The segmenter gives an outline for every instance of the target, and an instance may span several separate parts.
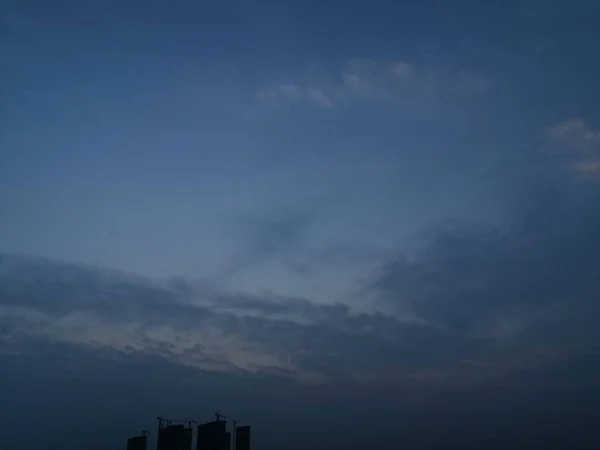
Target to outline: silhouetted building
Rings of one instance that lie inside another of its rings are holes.
[[[230,432],[226,432],[224,447],[224,450],[231,450],[231,434]]]
[[[230,450],[231,438],[230,433],[226,431],[226,422],[218,420],[199,425],[198,424],[197,445],[197,450]]]
[[[182,425],[169,425],[162,428],[159,428],[157,442],[157,450],[191,450],[193,429]]]
[[[136,436],[132,437],[127,440],[127,450],[147,450],[147,435],[143,434],[145,435]]]
[[[236,427],[235,436],[235,450],[250,450],[250,446],[251,428],[250,426],[242,426]]]

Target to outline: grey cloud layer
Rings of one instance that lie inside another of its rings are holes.
[[[366,301],[377,297],[384,310],[396,310],[394,315],[358,313],[346,304],[326,305],[316,300],[268,294],[249,294],[229,291],[217,282],[178,279],[154,280],[112,270],[12,255],[0,255],[0,322],[3,339],[12,343],[1,351],[21,352],[26,337],[87,347],[99,351],[106,348],[130,355],[153,355],[175,363],[207,371],[284,376],[306,383],[324,383],[335,381],[449,382],[470,380],[479,375],[508,375],[515,369],[537,366],[541,360],[558,360],[597,351],[600,338],[594,319],[600,312],[596,294],[600,289],[600,213],[597,185],[572,183],[563,179],[533,192],[520,204],[504,227],[495,229],[461,223],[439,226],[429,233],[429,244],[417,253],[384,260],[365,294]],[[286,214],[244,222],[247,259],[243,260],[241,270],[273,258],[284,260],[303,248],[313,222],[312,213]],[[346,260],[353,251],[342,246],[338,252]]]
[[[427,322],[475,337],[494,339],[498,345],[489,347],[481,357],[485,360],[495,359],[491,348],[500,351],[514,350],[526,354],[544,353],[597,352],[600,336],[594,319],[600,312],[598,293],[600,289],[600,213],[598,193],[583,186],[576,186],[571,189],[542,188],[530,201],[525,201],[519,214],[501,230],[457,223],[435,231],[426,250],[412,258],[400,258],[384,266],[372,286],[380,295],[381,300],[401,310],[408,310]]]
[[[388,366],[407,365],[407,374],[431,363],[437,354],[446,352],[449,337],[440,332],[379,315],[353,314],[345,305],[321,306],[306,300],[271,296],[258,297],[227,293],[205,285],[191,284],[179,279],[159,282],[109,271],[28,258],[5,255],[0,266],[1,296],[0,317],[12,340],[18,343],[18,336],[33,336],[54,341],[74,343],[99,349],[109,348],[132,354],[139,352],[159,355],[172,361],[206,370],[258,372],[263,371],[290,376],[304,382],[323,382],[335,377],[359,377],[362,371],[381,372]]]

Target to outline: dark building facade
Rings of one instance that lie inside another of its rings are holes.
[[[159,429],[157,441],[157,450],[192,450],[192,439],[193,429],[182,425],[169,425]]]
[[[145,435],[142,435],[138,436],[132,437],[127,440],[127,450],[147,450],[147,436]]]
[[[242,426],[236,427],[235,438],[235,450],[250,450],[250,446],[251,428],[250,426]]]
[[[197,443],[196,450],[229,450],[231,445],[231,437],[230,433],[226,431],[226,422],[218,420],[199,425],[198,424]]]
[[[227,431],[224,444],[224,450],[231,450],[231,433]]]

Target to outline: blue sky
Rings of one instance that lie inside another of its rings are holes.
[[[35,383],[40,402],[27,408],[12,394],[4,422],[71,402],[74,423],[85,409],[76,390],[105,392],[105,409],[89,416],[103,424],[115,409],[127,417],[120,432],[100,438],[108,446],[141,427],[162,409],[194,416],[214,408],[204,404],[198,412],[183,393],[149,396],[145,407],[123,400],[130,378],[144,376],[149,390],[165,383],[181,383],[267,428],[277,423],[282,409],[317,429],[310,412],[321,410],[354,424],[364,420],[365,435],[392,436],[391,430],[347,403],[362,397],[370,407],[404,417],[419,431],[433,416],[445,433],[460,433],[442,407],[470,394],[496,402],[511,385],[507,410],[522,401],[547,411],[577,396],[567,388],[575,378],[583,391],[597,393],[598,335],[592,319],[598,313],[600,136],[597,81],[600,77],[596,24],[600,6],[589,0],[332,2],[262,1],[254,2],[0,0],[0,258],[0,366],[12,383],[6,394]],[[256,435],[263,448],[274,448],[298,432],[284,426],[281,436]],[[489,410],[488,401],[464,406],[465,424]],[[20,444],[10,430],[1,436],[14,450],[35,445],[35,438]],[[555,429],[523,420],[524,430],[541,426],[538,436],[550,436]],[[471,440],[478,446],[496,432],[482,432]],[[591,405],[577,426],[572,431],[593,418]],[[332,438],[327,447],[349,446]],[[62,388],[62,401],[51,393]]]

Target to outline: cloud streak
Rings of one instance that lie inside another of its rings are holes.
[[[348,106],[358,101],[372,101],[417,109],[424,108],[439,108],[442,104],[479,98],[491,89],[491,81],[478,74],[465,71],[454,73],[425,69],[404,61],[380,61],[357,59],[348,62],[334,78],[326,77],[318,83],[302,82],[287,83],[263,88],[257,92],[258,100],[273,105],[282,106],[292,104],[311,104],[316,107],[329,109],[335,106]]]
[[[562,156],[567,158],[569,167],[585,179],[600,179],[600,131],[593,128],[581,118],[571,118],[547,128],[544,133],[544,137],[546,142],[546,148],[549,153]]]

